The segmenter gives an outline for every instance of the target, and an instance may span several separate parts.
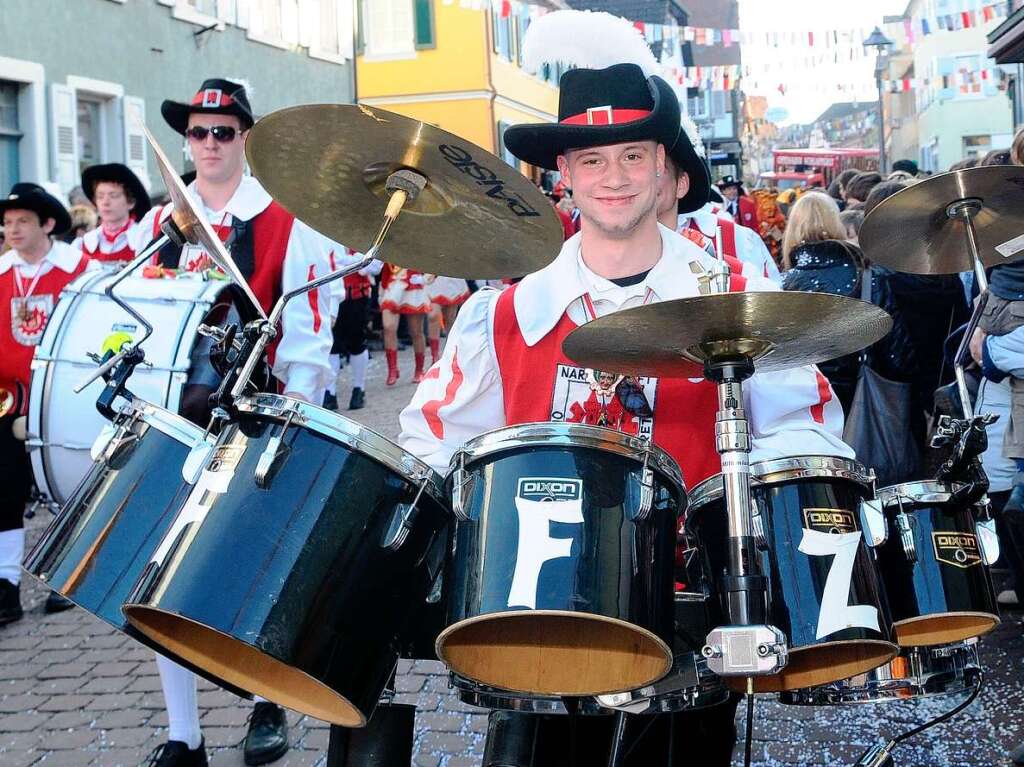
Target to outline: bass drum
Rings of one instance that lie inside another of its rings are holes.
[[[97,363],[88,354],[101,354],[104,341],[119,332],[138,339],[145,330],[102,292],[118,275],[110,270],[89,270],[64,289],[33,359],[28,420],[28,444],[37,487],[58,504],[63,506],[92,465],[90,449],[106,422],[94,405],[105,384],[99,379],[77,394],[73,389],[96,369]],[[228,288],[222,281],[205,281],[197,276],[187,275],[172,279],[126,278],[116,289],[117,294],[147,318],[155,330],[144,346],[146,364],[137,366],[128,386],[136,397],[176,413],[197,340],[197,329]]]
[[[780,702],[791,705],[828,705],[881,702],[932,696],[964,693],[974,688],[982,679],[983,669],[979,659],[976,639],[944,646],[903,648],[898,656],[883,666],[852,678],[813,688],[780,692]]]

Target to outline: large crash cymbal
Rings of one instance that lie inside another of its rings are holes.
[[[616,312],[591,321],[570,333],[563,343],[563,351],[571,360],[586,367],[623,374],[662,377],[702,377],[705,360],[744,357],[754,360],[757,371],[779,370],[825,361],[860,350],[884,336],[892,326],[891,316],[876,306],[856,299],[820,293],[773,291],[706,295],[649,304]]]
[[[324,104],[287,108],[269,114],[254,125],[245,147],[251,169],[270,194],[294,215],[334,241],[363,252],[370,247],[380,227],[388,198],[384,185],[389,173],[408,168],[427,178],[427,185],[416,199],[407,203],[388,234],[382,257],[402,266],[441,275],[482,279],[521,276],[545,266],[556,257],[562,242],[562,228],[550,203],[531,181],[484,149],[434,126],[380,109],[365,106]]]
[[[870,261],[897,271],[920,274],[948,274],[971,270],[973,266],[966,238],[966,225],[961,217],[950,217],[951,208],[963,200],[977,200],[977,212],[973,217],[980,259],[988,267],[1010,262],[1024,255],[1024,242],[999,247],[1024,234],[1024,166],[984,166],[949,172],[931,177],[903,189],[882,202],[865,219],[859,233],[859,242]]]
[[[180,235],[190,244],[200,245],[213,261],[238,287],[249,300],[254,311],[265,320],[266,314],[242,273],[211,226],[195,207],[184,184],[160,146],[147,128],[142,125],[145,135],[157,160],[157,166],[172,204],[171,218]]]

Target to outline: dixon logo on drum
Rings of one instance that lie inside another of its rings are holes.
[[[517,498],[521,498],[534,501],[554,501],[577,500],[581,498],[582,482],[578,480],[555,478],[524,478],[519,480]]]
[[[803,512],[805,529],[831,534],[844,534],[853,532],[857,530],[853,513],[847,510],[827,508],[805,508]]]
[[[940,533],[932,533],[933,543],[936,559],[943,563],[963,569],[981,564],[982,560],[976,536],[970,533],[952,532],[942,532]]]

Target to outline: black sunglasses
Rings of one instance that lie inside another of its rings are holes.
[[[209,128],[202,126],[192,126],[186,130],[185,135],[197,141],[204,141],[209,134],[212,134],[215,140],[220,143],[228,143],[234,140],[237,132],[236,128],[229,126],[217,125]]]

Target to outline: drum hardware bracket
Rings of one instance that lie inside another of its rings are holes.
[[[899,511],[896,516],[896,525],[899,532],[902,546],[905,554],[909,562],[913,563],[917,561],[917,554],[913,526],[913,521],[911,517],[903,508],[904,498],[898,496],[897,501],[899,507]]]
[[[264,490],[268,487],[278,465],[290,451],[288,447],[283,445],[284,436],[292,424],[295,412],[289,412],[279,433],[269,439],[265,448],[258,459],[254,474],[257,486]]]
[[[649,515],[653,506],[655,489],[654,480],[654,472],[650,465],[651,456],[650,449],[644,452],[644,458],[641,471],[640,486],[640,502],[634,518],[638,520],[646,519]]]
[[[465,522],[471,520],[466,511],[465,492],[472,480],[465,468],[465,453],[459,452],[456,465],[452,472],[452,508],[455,515],[458,519]]]
[[[788,664],[788,650],[786,637],[778,628],[768,625],[734,625],[715,628],[707,637],[707,642],[701,651],[711,671],[721,676],[759,676],[779,673]]]
[[[418,505],[424,491],[430,480],[428,471],[413,477],[419,484],[416,495],[410,504],[401,504],[397,506],[390,525],[383,542],[383,547],[392,551],[398,551],[406,541],[416,518],[419,512]]]

